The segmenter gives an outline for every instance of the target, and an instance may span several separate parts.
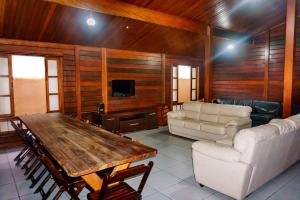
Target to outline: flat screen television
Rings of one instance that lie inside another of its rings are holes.
[[[112,80],[112,97],[127,97],[134,96],[135,94],[135,81],[133,80]]]

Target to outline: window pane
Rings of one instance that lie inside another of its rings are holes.
[[[177,101],[177,91],[173,91],[173,101]]]
[[[196,70],[197,72],[196,68],[192,68],[192,78],[196,78]]]
[[[177,77],[177,67],[173,67],[173,77]]]
[[[192,100],[196,100],[196,90],[192,90]]]
[[[192,89],[196,89],[196,79],[192,79]]]
[[[11,114],[10,99],[10,97],[0,97],[0,115],[9,114]]]
[[[52,93],[58,93],[58,79],[56,78],[49,78],[48,81],[49,91],[50,95]]]
[[[59,110],[59,99],[58,95],[50,95],[49,98],[49,110],[51,111],[55,111]]]
[[[177,79],[173,79],[173,89],[177,89]]]
[[[177,66],[179,67],[179,73],[178,71],[179,75],[179,78],[184,79],[190,79],[191,77],[191,67],[189,66],[181,65]]]
[[[50,60],[46,61],[48,62],[48,76],[58,76],[57,73],[58,75],[57,70],[57,60]]]
[[[177,105],[173,105],[173,111],[176,111],[177,109]]]
[[[10,94],[9,87],[9,78],[7,77],[0,77],[0,95],[8,95]]]
[[[0,58],[0,75],[9,75],[8,72],[8,58]]]

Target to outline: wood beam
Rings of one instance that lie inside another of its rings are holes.
[[[197,22],[181,17],[164,13],[146,8],[137,6],[127,3],[119,1],[109,0],[43,0],[46,1],[51,2],[63,5],[80,9],[88,10],[105,14],[128,18],[141,21],[155,24],[163,26],[181,29],[192,32],[198,33],[204,30],[206,26],[204,23]]]
[[[285,49],[285,53],[284,74],[284,81],[283,102],[283,117],[287,117],[291,115],[292,104],[293,82],[294,65],[295,43],[295,32],[296,10],[296,0],[287,0],[287,4],[286,23],[286,28]]]
[[[104,112],[107,113],[108,111],[108,87],[107,70],[107,53],[106,48],[102,48],[101,50],[102,56],[101,54],[102,64],[102,95],[104,106]]]
[[[6,0],[0,0],[0,36],[3,36],[4,23],[5,7]]]
[[[205,44],[205,62],[204,81],[204,98],[205,102],[211,102],[212,98],[212,76],[212,36],[212,31],[210,26],[207,26],[207,30]]]

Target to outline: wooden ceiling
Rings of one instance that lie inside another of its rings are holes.
[[[203,57],[204,38],[200,34],[127,18],[108,15],[88,11],[39,0],[0,0],[0,37],[4,38],[51,42],[94,46],[111,48],[164,53],[186,55],[198,57]],[[177,16],[180,16],[200,23],[204,23],[234,31],[251,33],[263,30],[283,21],[285,18],[286,0],[187,0],[183,1],[173,0],[121,0],[123,2]],[[88,27],[85,20],[91,15],[96,19],[97,23],[96,27]]]

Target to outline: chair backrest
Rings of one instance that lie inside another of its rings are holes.
[[[102,186],[100,192],[99,199],[104,199],[105,193],[109,185],[110,184],[122,181],[126,180],[125,179],[134,177],[138,175],[144,174],[142,178],[139,186],[137,191],[140,195],[141,194],[145,185],[149,175],[153,166],[153,162],[151,161],[147,164],[149,165],[144,165],[144,164],[132,167],[122,170],[118,171],[114,174],[113,175],[107,174],[103,177],[103,181]]]

